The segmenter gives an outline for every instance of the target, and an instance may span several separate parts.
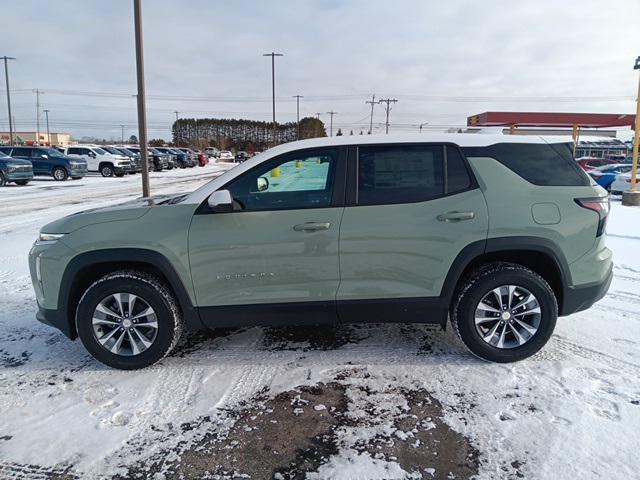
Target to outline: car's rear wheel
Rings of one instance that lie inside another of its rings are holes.
[[[494,263],[477,270],[466,279],[459,290],[451,311],[451,320],[458,335],[471,352],[485,360],[502,363],[522,360],[538,352],[547,342],[554,330],[558,312],[557,301],[553,291],[547,282],[535,272],[520,265],[508,263]]]
[[[61,167],[55,167],[53,170],[52,174],[53,178],[57,181],[66,181],[68,177],[68,173],[67,173],[66,169],[65,169]]]
[[[94,283],[87,289],[79,303],[76,316],[76,324],[79,336],[86,349],[99,361],[109,366],[120,369],[137,369],[149,366],[164,358],[176,345],[183,329],[183,321],[177,301],[168,287],[156,276],[137,271],[119,271],[105,276]]]

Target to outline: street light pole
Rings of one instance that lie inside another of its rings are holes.
[[[4,62],[5,74],[6,89],[7,99],[8,115],[9,121],[10,145],[14,143],[13,119],[12,118],[10,96],[9,80],[8,71],[8,60],[15,60],[14,57],[3,56]]]
[[[121,127],[121,145],[124,146],[124,130],[125,126],[124,125],[120,125]]]
[[[422,133],[422,130],[424,125],[428,125],[428,122],[423,123],[419,124],[419,132]]]
[[[296,98],[297,110],[297,140],[301,139],[300,138],[300,117],[299,104],[300,98],[304,98],[304,96],[300,95],[294,95],[293,98]]]
[[[622,201],[623,205],[632,206],[636,206],[640,205],[640,194],[637,190],[638,159],[640,143],[640,80],[639,78],[638,91],[636,102],[635,131],[634,136],[633,149],[632,166],[630,184],[630,190],[623,193]],[[640,70],[640,56],[635,60],[634,70]]]
[[[47,142],[50,147],[51,145],[50,133],[49,126],[49,115],[48,115],[50,111],[49,109],[45,109],[42,111],[44,111],[46,118],[47,139]]]
[[[135,40],[137,79],[137,105],[140,152],[142,164],[142,193],[143,197],[149,197],[150,193],[147,142],[146,110],[145,101],[144,67],[143,50],[143,39],[141,17],[141,0],[133,0],[134,6],[134,20]]]
[[[272,52],[267,54],[263,54],[263,56],[270,56],[272,65],[272,107],[273,119],[272,117],[273,125],[273,144],[276,145],[276,126],[275,103],[275,57],[283,56],[283,54]]]

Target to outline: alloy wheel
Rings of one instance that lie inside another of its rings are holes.
[[[523,345],[533,338],[540,326],[541,318],[541,309],[537,298],[528,290],[523,287],[515,285],[503,285],[493,289],[485,294],[477,305],[474,316],[476,331],[485,342],[494,347],[501,349],[515,348]]]
[[[94,311],[92,321],[94,337],[103,348],[116,355],[127,356],[138,355],[148,349],[155,341],[158,331],[158,323],[156,313],[146,300],[133,294],[121,292],[109,295],[99,302]]]

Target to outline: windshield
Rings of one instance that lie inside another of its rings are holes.
[[[107,152],[101,148],[97,147],[94,147],[93,150],[96,153],[100,155],[104,155],[108,153],[109,152]]]
[[[9,156],[4,153],[5,152],[0,151],[0,158],[10,158]]]

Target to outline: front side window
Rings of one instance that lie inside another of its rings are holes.
[[[408,145],[406,146],[368,146],[359,148],[358,165],[358,190],[357,204],[362,205],[374,205],[421,202],[444,195],[444,150],[442,145]]]
[[[231,193],[237,209],[250,211],[316,208],[330,207],[334,188],[334,182],[338,153],[336,149],[311,152],[300,152],[287,155],[261,165],[233,181],[226,187]]]

